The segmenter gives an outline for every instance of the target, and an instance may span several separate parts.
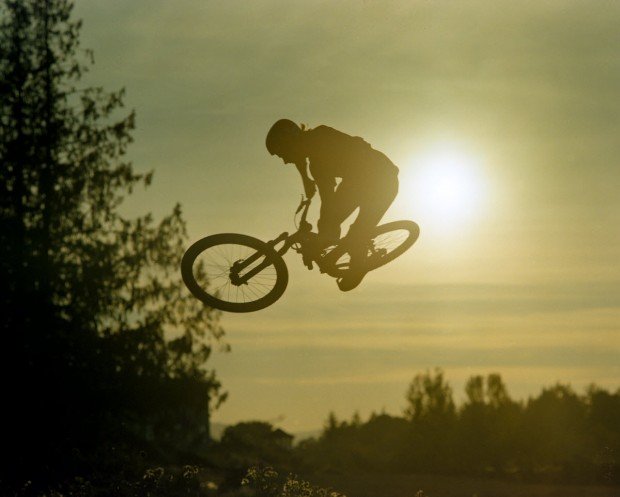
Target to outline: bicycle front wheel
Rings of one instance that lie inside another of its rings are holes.
[[[227,312],[248,312],[260,310],[272,304],[281,297],[288,283],[288,271],[284,260],[271,246],[256,238],[241,234],[225,233],[208,236],[199,240],[190,246],[182,258],[181,271],[184,283],[193,295],[207,305]]]
[[[373,270],[386,264],[401,255],[413,245],[419,236],[420,230],[418,224],[412,221],[402,220],[387,223],[377,226],[371,231],[364,266],[367,271]],[[345,237],[342,242],[333,249],[327,256],[333,263],[333,268],[329,273],[336,277],[342,277],[349,269],[351,241],[347,241]]]

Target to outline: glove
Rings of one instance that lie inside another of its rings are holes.
[[[302,255],[302,259],[303,263],[308,269],[312,270],[313,268],[313,261],[309,254],[307,253],[303,253]]]

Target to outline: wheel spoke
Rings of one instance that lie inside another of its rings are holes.
[[[366,264],[368,270],[376,269],[397,257],[407,250],[414,243],[418,236],[419,232],[419,227],[414,223],[410,221],[396,221],[376,227],[366,253]],[[330,271],[332,275],[343,274],[347,271],[350,263],[350,255],[345,241],[345,244],[337,246],[325,256],[327,264],[325,267]],[[329,257],[330,252],[333,252],[333,256]]]
[[[248,280],[238,285],[232,284],[230,272],[235,262],[247,260],[251,256],[256,254],[256,249],[236,244],[220,244],[206,249],[201,253],[196,262],[202,264],[202,268],[206,274],[206,278],[213,286],[218,299],[233,303],[244,303],[256,301],[264,297],[273,290],[278,280],[278,274],[273,264],[266,266]],[[266,259],[265,255],[262,255],[241,270],[238,276],[242,278],[247,274],[264,264]]]

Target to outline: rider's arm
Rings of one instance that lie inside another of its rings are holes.
[[[305,194],[307,198],[312,198],[316,191],[316,187],[315,183],[309,176],[307,172],[307,165],[305,161],[302,163],[296,163],[295,165],[297,169],[301,176],[304,188]]]
[[[319,192],[321,199],[322,204],[324,204],[326,199],[329,201],[334,194],[336,183],[335,178],[331,177],[326,178],[318,177],[316,182]]]
[[[331,243],[340,237],[340,227],[337,221],[333,219],[332,205],[336,184],[335,178],[331,177],[324,178],[322,177],[317,177],[317,185],[321,199],[319,219],[317,225],[319,237],[327,243]]]

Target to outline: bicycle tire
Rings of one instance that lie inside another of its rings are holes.
[[[181,262],[181,270],[183,281],[191,293],[205,304],[224,311],[241,313],[257,311],[271,305],[281,297],[288,284],[288,270],[282,257],[270,246],[264,242],[251,236],[233,233],[223,233],[205,237],[195,242],[186,250]],[[243,285],[234,285],[230,279],[230,273],[233,262],[245,260],[257,254],[267,265],[265,269],[272,268],[268,279],[263,270],[248,281],[247,287]],[[199,260],[202,256],[206,260]]]
[[[377,226],[372,230],[369,238],[372,242],[375,249],[383,249],[387,250],[386,255],[378,256],[371,255],[367,257],[364,266],[367,272],[382,266],[393,260],[401,255],[413,245],[418,238],[420,231],[419,226],[415,222],[407,220],[400,220],[387,223]],[[333,249],[327,256],[334,262],[332,275],[336,277],[343,276],[348,269],[348,263],[346,260],[350,246],[350,242],[345,237],[342,242]],[[391,239],[381,239],[382,235],[398,232],[402,232],[402,236]]]

